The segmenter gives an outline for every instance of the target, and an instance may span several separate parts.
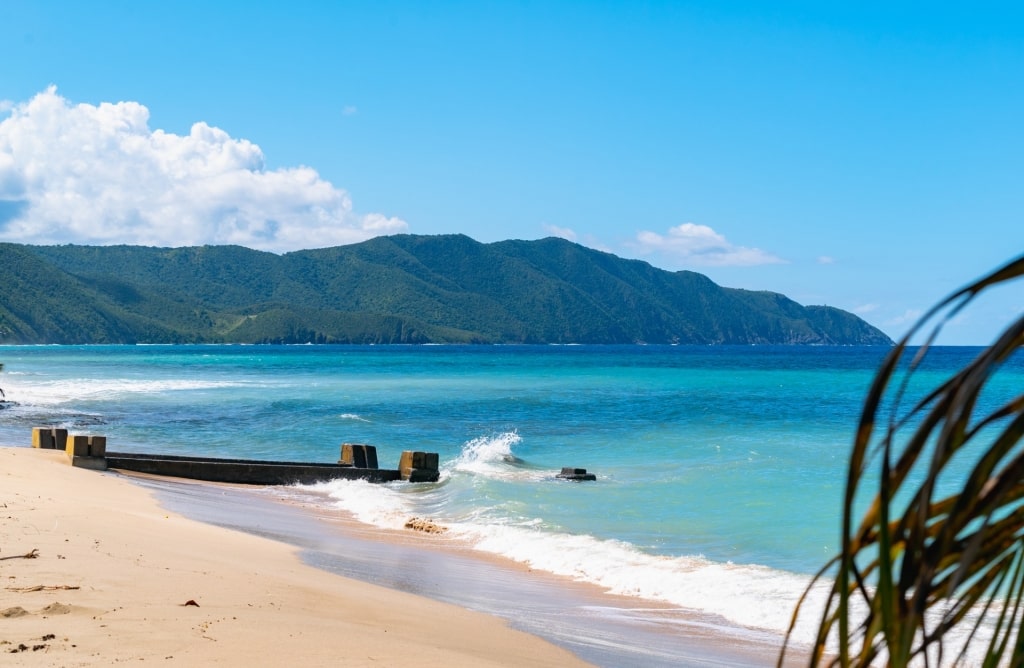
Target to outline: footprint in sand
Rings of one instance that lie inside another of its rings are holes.
[[[24,616],[30,614],[27,610],[19,606],[8,608],[0,611],[0,617],[5,618],[15,618]]]
[[[54,602],[41,609],[39,614],[48,614],[52,615],[61,614],[67,614],[73,611],[73,607],[69,605],[63,604],[58,602]]]

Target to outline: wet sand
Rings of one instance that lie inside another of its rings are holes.
[[[586,664],[567,650],[508,626],[503,619],[404,591],[341,576],[302,562],[294,545],[274,539],[271,532],[231,530],[186,517],[158,503],[151,490],[116,473],[103,473],[70,467],[63,452],[3,447],[0,451],[0,645],[5,665],[44,666],[94,666],[141,661],[183,665],[508,666],[569,666]],[[410,562],[405,575],[412,582],[431,577]],[[250,518],[263,514],[249,509],[244,514]]]
[[[389,531],[359,523],[342,513],[315,503],[297,504],[294,490],[220,485],[133,475],[138,483],[154,491],[163,505],[187,516],[224,527],[253,533],[300,547],[305,562],[337,574],[442,601],[505,618],[513,626],[567,648],[587,661],[600,666],[727,666],[736,668],[775,665],[781,641],[779,635],[735,627],[719,618],[635,598],[606,594],[601,588],[529,568],[516,562],[470,549],[448,538],[411,531]],[[795,652],[786,665],[807,665],[806,656]]]

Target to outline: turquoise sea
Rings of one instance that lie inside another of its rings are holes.
[[[363,524],[399,529],[411,517],[425,517],[448,527],[450,540],[619,594],[676,606],[743,628],[780,634],[809,577],[838,549],[840,505],[848,451],[865,392],[888,347],[507,346],[222,346],[0,347],[0,385],[13,405],[0,412],[0,444],[28,444],[32,425],[50,424],[107,436],[109,450],[335,462],[343,441],[376,444],[382,467],[395,467],[402,449],[438,451],[443,475],[439,483],[378,485],[340,481],[287,491],[302,502],[346,511]],[[944,379],[979,352],[975,348],[936,348],[910,392]],[[998,374],[988,401],[993,403],[1024,386],[1024,364],[1016,362]],[[594,483],[570,483],[554,478],[562,466],[584,467],[598,476]]]

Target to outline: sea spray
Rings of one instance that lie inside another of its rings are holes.
[[[307,491],[325,500],[323,502],[348,513],[355,519],[366,524],[388,529],[401,529],[409,518],[415,514],[415,508],[404,495],[387,485],[376,484],[361,480],[335,480],[302,487]]]
[[[486,473],[500,471],[501,467],[494,465],[501,463],[514,463],[520,461],[512,452],[512,448],[523,441],[516,431],[475,438],[464,445],[459,455],[452,463],[450,469],[475,473]]]
[[[11,393],[18,396],[19,402],[36,406],[64,407],[78,406],[94,402],[108,404],[112,401],[122,402],[155,397],[165,400],[173,393],[191,393],[201,391],[260,387],[251,383],[236,381],[216,381],[200,379],[109,379],[71,378],[49,379],[37,377],[29,378],[22,376],[14,383],[9,383]]]
[[[517,431],[509,431],[475,438],[464,444],[458,456],[451,463],[442,463],[442,475],[451,478],[464,473],[478,480],[527,481],[537,481],[551,478],[555,471],[540,468],[521,459],[513,453],[513,448],[524,441]]]

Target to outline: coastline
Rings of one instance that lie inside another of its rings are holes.
[[[588,665],[565,649],[513,628],[496,617],[390,588],[346,578],[302,562],[294,545],[194,520],[163,507],[149,490],[118,475],[69,467],[65,453],[7,445],[0,448],[0,509],[5,517],[0,529],[0,616],[0,651],[18,665],[104,665],[124,661],[155,660],[193,665],[285,665],[299,658],[308,665],[533,666]]]
[[[584,660],[600,666],[644,665],[649,667],[706,666],[745,668],[774,665],[781,645],[781,635],[739,627],[715,616],[640,598],[610,594],[597,585],[555,575],[506,558],[472,549],[457,539],[415,531],[386,529],[358,522],[345,511],[330,508],[295,488],[259,487],[220,484],[127,473],[133,481],[153,491],[163,506],[200,521],[279,540],[300,548],[303,561],[330,572],[416,594],[503,618],[512,626],[570,650]],[[787,652],[785,666],[807,665],[807,654],[796,645]]]

